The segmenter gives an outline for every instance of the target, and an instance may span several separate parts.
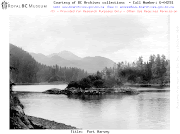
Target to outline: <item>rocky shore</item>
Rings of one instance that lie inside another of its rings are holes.
[[[121,93],[122,95],[122,93],[127,94],[139,94],[139,92],[133,89],[129,88],[124,88],[124,87],[122,88],[90,88],[83,90],[79,88],[67,88],[63,90],[55,88],[50,89],[43,92],[43,93],[50,94],[57,94],[72,95],[96,95],[111,94],[117,94]]]
[[[51,121],[44,119],[31,116],[27,116],[29,120],[32,120],[30,121],[34,124],[32,125],[39,126],[41,127],[39,128],[46,129],[76,129],[76,128],[69,125],[64,124],[62,123],[58,123],[54,121]]]
[[[58,123],[53,121],[51,121],[44,119],[31,116],[26,115],[24,112],[23,108],[24,108],[20,101],[16,95],[17,94],[13,93],[14,92],[10,93],[10,129],[76,129],[76,128],[69,125],[66,125],[62,123]]]

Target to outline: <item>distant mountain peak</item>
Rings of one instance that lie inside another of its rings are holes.
[[[48,56],[46,56],[39,54],[32,54],[32,55],[35,59],[36,60],[40,63],[41,63],[52,66],[52,65],[56,65],[56,64],[62,67],[76,67],[82,69],[83,69],[89,73],[96,73],[97,71],[101,71],[106,67],[113,67],[115,62],[107,58],[100,56],[92,56],[94,57],[89,56],[82,58],[81,58],[77,56],[71,52],[67,51],[62,51],[58,53],[54,53]]]
[[[56,55],[64,59],[72,61],[77,60],[81,60],[81,58],[69,51],[65,50],[63,51],[62,51],[58,53],[54,53],[48,56],[49,57],[55,56]]]

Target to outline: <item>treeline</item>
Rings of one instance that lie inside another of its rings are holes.
[[[73,81],[69,83],[67,88],[71,88],[71,87],[84,89],[87,88],[105,88],[116,87],[121,86],[125,84],[146,84],[144,85],[151,84],[157,84],[161,86],[165,85],[166,84],[170,84],[170,61],[163,55],[160,56],[159,53],[157,56],[153,55],[149,56],[149,61],[145,62],[143,62],[143,57],[139,57],[138,61],[131,63],[125,62],[121,62],[117,64],[115,64],[113,68],[105,68],[103,71],[99,72],[99,70],[96,74],[87,76],[87,77],[82,79],[78,81]]]
[[[135,84],[160,84],[162,85],[170,83],[170,60],[166,59],[165,55],[152,55],[149,57],[149,61],[144,62],[143,57],[139,57],[139,58],[136,62],[130,63],[126,62],[122,62],[115,64],[113,68],[104,68],[101,72],[97,72],[97,74],[91,75],[89,77],[86,71],[76,68],[61,67],[57,65],[53,66],[47,66],[39,63],[35,61],[33,57],[27,52],[20,48],[11,44],[10,45],[10,66],[15,68],[15,70],[11,71],[11,76],[12,80],[16,83],[30,83],[51,82],[58,81],[65,82],[76,81],[78,82],[73,84],[78,84],[81,88],[92,87],[110,87],[122,85],[126,83]]]
[[[48,66],[40,64],[38,64],[39,70],[38,68],[37,76],[38,82],[48,82],[61,81],[68,82],[73,81],[77,81],[87,76],[88,76],[87,72],[86,72],[83,70],[77,68],[71,67],[61,67],[57,65],[52,66]]]
[[[11,44],[10,45],[10,66],[15,68],[15,70],[11,71],[10,78],[16,83],[34,83],[47,82],[62,81],[67,82],[79,80],[87,76],[87,72],[86,72],[83,70],[76,68],[74,68],[60,67],[56,65],[54,66],[49,66],[43,65],[35,61],[33,57],[27,52],[20,48]]]
[[[85,90],[83,89],[90,88],[94,88],[92,87],[96,88],[100,88],[109,87],[108,85],[105,85],[105,81],[104,78],[103,80],[101,76],[97,74],[98,75],[90,75],[86,77],[81,79],[82,80],[76,81],[72,81],[68,84],[67,88],[73,88],[71,87],[75,88],[79,88]]]
[[[121,85],[126,83],[135,84],[161,84],[161,85],[170,83],[170,60],[166,59],[167,58],[163,55],[156,54],[158,55],[150,55],[149,60],[150,61],[145,62],[143,61],[143,57],[139,57],[139,59],[135,62],[131,63],[125,62],[121,62],[116,65],[112,68],[105,68],[102,72],[98,72],[98,75],[101,75],[103,79],[105,79],[107,84],[112,85]]]

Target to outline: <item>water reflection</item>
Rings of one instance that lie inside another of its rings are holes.
[[[91,101],[103,101],[103,99],[121,99],[130,95],[126,95],[122,94],[124,95],[120,94],[117,95],[113,94],[106,94],[104,95],[68,95],[67,97],[70,99],[77,99],[88,102]]]
[[[170,104],[169,92],[162,92],[154,93],[142,93],[138,95],[96,95],[90,96],[86,95],[82,96],[70,95],[72,96],[58,95],[54,95],[38,93],[20,93],[19,96],[20,99],[25,106],[25,113],[30,115],[39,117],[60,122],[81,128],[86,129],[169,129],[170,120],[170,108],[169,104]]]
[[[151,93],[151,95],[147,94],[144,93],[144,94],[139,95],[138,100],[138,108],[137,106],[138,114],[138,120],[139,128],[146,129],[161,129],[165,128],[169,129],[170,117],[170,104],[169,99],[170,101],[169,94],[167,93]],[[145,125],[148,124],[149,124],[149,126]],[[154,95],[153,96],[153,97],[150,96]],[[157,125],[154,125],[155,124]]]

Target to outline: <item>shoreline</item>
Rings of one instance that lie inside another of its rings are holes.
[[[147,87],[151,88],[152,86],[152,88],[165,87],[170,87],[170,84],[163,84],[165,85],[157,84],[124,84],[124,86],[135,87]],[[66,85],[70,84],[67,82],[53,82],[49,83],[47,82],[43,82],[41,83],[15,83],[15,85],[57,85],[68,84]]]
[[[86,88],[84,89],[72,87],[70,88],[66,88],[63,90],[57,88],[53,88],[45,91],[41,93],[50,94],[56,94],[73,95],[95,95],[112,94],[122,94],[137,95],[142,92],[170,92],[170,90],[165,87],[158,88],[154,89],[151,87],[146,87],[149,89],[141,89],[141,87],[136,89],[133,88],[133,87],[127,86],[129,87],[111,88]]]
[[[170,84],[161,85],[159,84],[126,84],[123,86],[136,87],[141,87],[154,88],[159,88],[170,87]]]
[[[66,124],[53,121],[45,119],[39,117],[29,116],[31,115],[26,115],[31,122],[34,126],[34,129],[79,129],[70,125],[66,125]]]
[[[77,128],[72,126],[61,123],[60,123],[37,117],[26,115],[24,111],[24,107],[17,96],[17,94],[13,92],[10,92],[10,124],[10,129],[77,129]]]

